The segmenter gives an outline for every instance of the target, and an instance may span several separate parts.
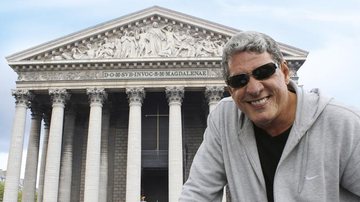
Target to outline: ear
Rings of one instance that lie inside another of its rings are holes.
[[[286,61],[284,61],[281,63],[281,67],[280,68],[282,72],[284,74],[284,78],[287,85],[288,84],[290,80],[290,71]]]

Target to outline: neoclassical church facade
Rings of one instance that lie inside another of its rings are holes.
[[[24,137],[29,136],[23,193],[23,201],[29,202],[34,201],[36,189],[38,201],[52,202],[65,201],[137,202],[143,195],[148,202],[177,201],[182,185],[187,178],[193,157],[202,140],[207,116],[221,98],[228,95],[221,73],[221,55],[223,46],[229,38],[240,30],[221,25],[171,10],[155,6],[95,26],[11,55],[6,58],[10,67],[19,75],[12,93],[15,98],[15,113],[6,180],[4,202],[16,201],[20,174]],[[292,79],[297,80],[297,71],[304,62],[308,53],[300,49],[281,43],[279,44],[291,70]],[[30,131],[25,134],[25,121],[28,110],[31,114]]]

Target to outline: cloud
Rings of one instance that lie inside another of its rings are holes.
[[[0,10],[2,12],[9,12],[23,10],[34,10],[54,8],[58,9],[71,8],[81,7],[88,6],[95,6],[100,4],[109,3],[112,1],[110,0],[75,0],[77,1],[71,0],[63,0],[59,1],[53,0],[54,1],[42,0],[14,0],[12,1],[8,1],[2,2],[2,6]]]
[[[317,4],[321,4],[326,3],[326,6],[322,5],[320,10],[318,6],[314,6],[315,2],[310,4],[302,3],[295,4],[292,2],[285,3],[281,1],[277,3],[272,1],[269,3],[264,3],[260,4],[257,2],[245,2],[239,3],[235,1],[231,0],[216,0],[217,4],[219,4],[220,8],[224,13],[235,16],[244,15],[248,15],[260,17],[265,18],[276,18],[282,21],[302,21],[302,22],[310,20],[314,23],[314,22],[325,23],[344,23],[359,26],[360,18],[359,7],[355,2],[350,5],[355,5],[352,7],[347,5],[346,9],[341,9],[338,4],[332,5],[328,2],[318,3]]]
[[[8,153],[6,152],[7,153],[3,152],[0,152],[0,169],[5,170],[7,169]]]
[[[11,95],[11,89],[15,89],[15,83],[16,77],[12,71],[11,68],[6,65],[1,65],[0,67],[2,68],[0,78],[0,87],[1,85],[0,92],[1,101],[0,110],[0,129],[1,133],[0,138],[0,152],[7,151],[8,151],[9,146],[9,142],[11,134],[12,121],[13,119],[15,107],[15,100]]]
[[[331,96],[333,96],[343,102],[360,108],[360,95],[357,91],[360,87],[360,81],[358,77],[360,74],[360,69],[358,65],[358,48],[360,45],[360,36],[350,38],[337,36],[334,38],[330,38],[325,42],[326,46],[317,50],[311,51],[305,63],[298,72],[300,78],[299,83],[305,85],[303,86],[309,89],[316,87],[319,87],[322,91]]]
[[[7,169],[8,153],[0,152],[0,169],[4,170],[8,170]],[[27,152],[25,149],[23,152],[22,158],[21,169],[20,178],[23,179],[24,179],[25,169],[26,160]]]

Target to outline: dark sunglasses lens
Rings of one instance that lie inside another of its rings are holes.
[[[268,63],[253,70],[252,75],[258,80],[263,80],[268,78],[275,73],[277,67],[276,66],[274,63]]]
[[[229,78],[227,82],[229,86],[233,87],[234,88],[239,88],[244,86],[248,83],[249,79],[249,75],[245,74],[239,74],[241,75],[236,75]]]

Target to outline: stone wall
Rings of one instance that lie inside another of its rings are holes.
[[[204,94],[200,92],[186,92],[184,98],[182,114],[183,112],[183,136],[184,158],[184,182],[188,178],[190,167],[195,154],[203,139],[203,134],[205,130],[206,126],[206,118],[208,110],[208,106],[205,101]]]
[[[128,127],[128,123],[129,109],[127,100],[124,93],[118,96],[113,98],[112,103],[112,109],[111,107],[112,114],[110,120],[111,125],[109,137],[109,167],[108,190],[108,202],[125,202],[126,192],[126,179],[127,157],[127,147]]]

